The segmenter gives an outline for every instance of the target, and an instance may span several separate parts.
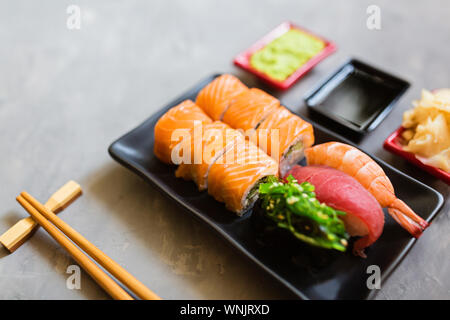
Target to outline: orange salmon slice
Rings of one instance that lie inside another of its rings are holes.
[[[188,158],[186,163],[182,162],[175,172],[176,177],[182,178],[186,180],[193,180],[201,191],[207,188],[207,178],[210,167],[228,148],[232,147],[237,139],[242,139],[242,134],[238,131],[233,129],[224,123],[219,121],[211,123],[202,127],[201,140],[196,138],[194,133],[194,139],[185,143],[183,142],[183,148],[187,147],[187,144],[190,144],[187,152],[190,152],[190,157]]]
[[[266,117],[275,112],[279,108],[280,104],[279,100],[263,91],[257,88],[253,88],[246,91],[242,92],[233,99],[230,106],[223,116],[223,121],[235,129],[239,128],[244,130],[255,129],[261,121],[263,121]]]
[[[258,127],[255,133],[250,139],[258,145],[263,150],[274,159],[279,162],[280,172],[283,176],[292,166],[300,161],[304,157],[303,152],[304,149],[314,144],[314,134],[312,125],[291,112],[282,106],[276,111],[269,115]],[[295,147],[295,150],[290,149]]]
[[[278,164],[254,144],[243,137],[230,148],[211,166],[208,176],[208,193],[217,200],[225,203],[227,209],[241,215],[254,204],[258,197],[258,192],[251,193],[252,189],[257,187],[262,178],[272,175],[278,176]]]
[[[162,161],[169,164],[172,164],[172,151],[182,140],[182,136],[180,136],[176,139],[174,139],[176,131],[174,130],[179,129],[180,134],[184,132],[185,136],[190,135],[194,127],[195,121],[202,124],[212,123],[212,121],[202,109],[190,100],[186,100],[167,111],[157,122],[154,129],[154,154]]]
[[[223,115],[227,108],[229,107],[231,100],[242,92],[249,89],[237,78],[228,74],[224,74],[215,79],[200,91],[196,99],[196,103],[214,120],[222,120]]]

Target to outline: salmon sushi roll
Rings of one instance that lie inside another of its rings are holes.
[[[186,100],[167,111],[157,122],[154,129],[154,153],[161,161],[169,164],[173,164],[172,157],[172,150],[183,140],[183,135],[177,134],[182,132],[175,132],[176,128],[184,132],[184,137],[190,136],[191,132],[192,131],[196,120],[198,124],[205,124],[212,123],[212,121],[202,109],[190,100]]]
[[[270,176],[278,176],[278,164],[254,144],[243,137],[238,141],[211,165],[208,176],[208,193],[214,197],[217,201],[225,203],[226,208],[240,216],[253,206],[259,195],[259,184],[264,182]]]
[[[263,91],[256,88],[252,88],[237,95],[231,103],[230,107],[226,111],[222,120],[233,128],[247,130],[254,129],[268,116],[277,110],[280,106],[279,100]]]
[[[304,156],[304,149],[313,145],[314,141],[314,135],[312,125],[291,112],[284,107],[280,107],[277,111],[269,115],[258,127],[255,133],[250,139],[269,155],[276,160],[279,164],[280,175],[283,176],[290,170],[292,166],[299,162]]]
[[[242,138],[242,134],[238,131],[233,129],[224,123],[219,121],[216,121],[211,124],[203,125],[202,132],[194,133],[194,140],[183,143],[183,148],[188,147],[188,151],[191,155],[187,162],[180,164],[175,173],[176,177],[194,181],[197,185],[200,191],[207,189],[207,179],[209,170],[211,166],[228,148],[232,147],[237,140]],[[196,136],[200,135],[201,139],[196,137]],[[190,146],[186,145],[190,142]]]
[[[214,120],[222,120],[224,112],[226,111],[230,104],[231,100],[242,92],[249,89],[237,78],[228,74],[224,74],[215,79],[201,90],[197,96],[196,103]]]

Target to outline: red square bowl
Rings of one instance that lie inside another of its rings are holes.
[[[254,74],[269,84],[281,90],[286,90],[322,60],[324,59],[336,50],[336,46],[334,43],[314,34],[313,33],[290,22],[284,22],[278,26],[273,30],[255,43],[251,47],[237,55],[234,60],[234,64]],[[250,63],[250,59],[253,54],[264,47],[272,41],[281,36],[291,29],[296,29],[313,36],[321,40],[325,43],[325,47],[319,53],[314,56],[292,73],[289,77],[282,81],[278,81],[263,73],[253,68]]]
[[[401,145],[404,141],[401,135],[405,129],[404,127],[400,127],[387,138],[384,142],[384,148],[389,151],[400,156],[438,178],[442,180],[448,184],[450,184],[450,173],[432,166],[426,164],[416,157],[415,153],[404,151]]]

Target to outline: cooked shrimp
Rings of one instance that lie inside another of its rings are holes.
[[[388,211],[392,218],[411,234],[417,239],[428,226],[428,223],[419,216],[406,204],[395,196],[394,189],[389,179],[379,165],[367,155],[359,150],[349,145],[337,142],[329,142],[306,149],[305,153],[308,165],[325,165],[342,171],[352,176],[362,184],[376,199],[382,207],[387,207]]]

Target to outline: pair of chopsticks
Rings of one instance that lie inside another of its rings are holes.
[[[22,192],[16,199],[36,221],[40,225],[55,239],[102,288],[115,299],[124,300],[133,300],[133,297],[129,294],[119,285],[85,254],[86,253],[141,299],[154,300],[159,300],[160,298],[143,284],[80,234],[38,201],[26,192]]]

